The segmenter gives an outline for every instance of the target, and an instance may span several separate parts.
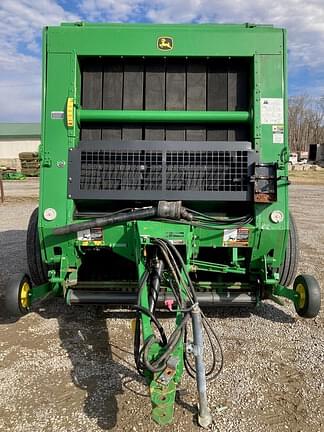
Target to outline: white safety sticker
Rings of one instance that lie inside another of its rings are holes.
[[[54,120],[64,119],[64,111],[52,111],[51,114],[51,119]]]
[[[283,98],[261,98],[261,124],[284,124],[284,113]]]
[[[87,230],[78,231],[77,234],[77,239],[81,241],[82,241],[89,240],[87,241],[91,240],[91,236],[90,229],[85,229]]]
[[[77,239],[80,241],[102,241],[103,239],[103,233],[102,228],[98,227],[93,228],[84,230],[81,230],[77,232]]]
[[[224,232],[223,241],[223,245],[226,246],[233,242],[236,242],[237,238],[237,229],[225,229]]]
[[[249,229],[244,227],[240,227],[242,228],[234,229],[226,229],[224,230],[223,241],[223,246],[232,247],[246,247],[248,246],[249,236]]]
[[[284,126],[282,125],[273,125],[272,127],[273,139],[273,143],[278,144],[283,144],[284,142]]]

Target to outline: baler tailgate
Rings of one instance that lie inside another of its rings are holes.
[[[81,59],[82,81],[82,109],[130,110],[205,111],[248,111],[249,107],[250,79],[251,62],[249,58],[220,58],[214,59],[198,58],[179,59],[169,58],[160,59],[152,58],[145,58],[119,59],[106,57],[102,59],[86,58]],[[82,139],[100,139],[190,141],[244,141],[250,139],[250,130],[248,125],[235,124],[203,125],[198,126],[186,125],[159,124],[153,125],[137,124],[107,125],[99,122],[91,125],[86,124],[82,125]]]

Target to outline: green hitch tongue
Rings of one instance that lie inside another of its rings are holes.
[[[193,342],[194,344],[193,351],[195,358],[196,375],[198,394],[199,399],[198,410],[198,422],[200,426],[206,429],[212,424],[212,417],[208,408],[207,395],[206,377],[205,372],[205,366],[203,358],[203,340],[202,327],[201,312],[198,304],[195,304],[191,312],[193,333]]]

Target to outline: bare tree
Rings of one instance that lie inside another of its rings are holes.
[[[289,126],[289,144],[292,151],[307,151],[310,144],[314,143],[315,144],[324,143],[324,97],[319,98],[312,98],[306,94],[289,98],[288,118]]]

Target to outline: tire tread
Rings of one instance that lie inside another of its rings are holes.
[[[299,260],[299,240],[298,236],[297,227],[293,216],[290,212],[289,217],[289,233],[285,257],[284,261],[279,271],[281,276],[279,283],[284,286],[290,286],[293,282],[295,278],[298,266]]]
[[[46,264],[42,260],[38,230],[38,207],[33,212],[30,218],[27,233],[26,247],[27,253],[27,260],[30,274],[31,278],[35,285],[39,285],[43,284],[47,282],[47,268]]]

